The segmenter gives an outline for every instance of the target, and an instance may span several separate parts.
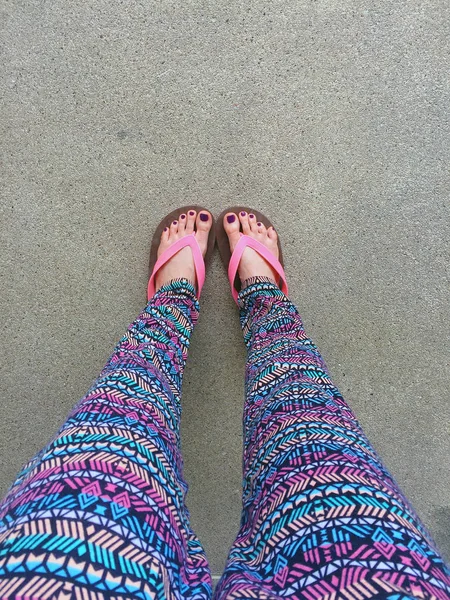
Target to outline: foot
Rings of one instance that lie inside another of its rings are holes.
[[[206,211],[201,211],[197,214],[193,209],[185,213],[180,214],[178,218],[172,222],[170,226],[165,228],[161,235],[161,240],[157,255],[159,256],[170,246],[175,242],[189,234],[196,232],[196,239],[204,257],[206,253],[209,233],[212,225],[212,218],[210,213]],[[185,278],[192,282],[196,287],[197,283],[193,257],[191,247],[185,247],[178,252],[164,265],[158,271],[155,278],[155,289],[157,290],[174,279]]]
[[[277,234],[273,227],[266,228],[262,223],[258,221],[254,214],[240,211],[239,215],[232,213],[227,213],[224,217],[224,227],[229,239],[231,252],[233,252],[240,238],[242,233],[259,241],[278,259],[279,255],[277,240],[278,240]],[[247,279],[252,277],[259,276],[271,278],[275,282],[279,282],[279,276],[270,266],[261,255],[251,248],[247,247],[244,251],[238,267],[238,271],[239,277],[242,283]]]

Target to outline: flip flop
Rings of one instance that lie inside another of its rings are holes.
[[[243,253],[246,247],[250,247],[260,254],[279,276],[278,284],[285,295],[288,295],[288,287],[285,275],[281,245],[278,237],[278,242],[279,260],[261,243],[252,237],[245,235],[241,232],[241,237],[232,254],[231,253],[228,236],[223,225],[223,221],[225,214],[232,212],[237,215],[244,210],[248,214],[254,214],[258,222],[261,222],[268,228],[273,226],[269,219],[259,211],[240,206],[236,206],[227,209],[221,213],[217,220],[217,243],[222,260],[227,270],[233,298],[237,304],[238,293],[241,288],[241,284],[238,274],[238,266]]]
[[[177,209],[168,214],[160,223],[155,231],[152,241],[150,253],[149,268],[148,299],[150,300],[154,295],[156,291],[155,286],[155,279],[157,271],[173,257],[178,252],[182,249],[189,246],[192,250],[197,280],[197,296],[199,299],[205,279],[206,265],[210,262],[214,248],[215,242],[215,223],[210,211],[201,206],[195,205],[189,205]],[[196,238],[196,232],[187,235],[175,242],[164,251],[158,259],[157,252],[160,244],[162,231],[171,224],[174,220],[178,220],[180,214],[187,214],[191,210],[198,212],[207,212],[212,220],[212,224],[208,239],[207,251],[204,259]]]

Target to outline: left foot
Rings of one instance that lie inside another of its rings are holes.
[[[195,210],[190,210],[186,213],[181,213],[178,218],[171,223],[161,234],[161,241],[157,255],[158,257],[170,246],[175,242],[185,236],[196,232],[196,239],[204,257],[206,253],[209,233],[212,225],[212,217],[210,213],[206,211],[201,211],[197,214]],[[196,285],[196,275],[193,257],[190,247],[185,247],[178,252],[164,265],[158,271],[155,278],[155,289],[157,290],[174,279],[183,278],[187,279]]]

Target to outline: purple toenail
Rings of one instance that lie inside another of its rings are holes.
[[[177,220],[174,220],[173,223],[173,225],[176,225],[177,224]]]
[[[204,213],[200,213],[200,219],[205,222],[208,221],[209,217],[208,214]]]
[[[250,219],[251,218],[255,218],[255,215],[253,214],[249,214]]]
[[[193,216],[195,213],[194,211],[189,211],[189,215]]]
[[[259,222],[258,221],[257,226],[261,227],[263,225],[261,224],[263,223]]]
[[[165,227],[164,230],[165,233],[168,229],[168,227]]]
[[[246,216],[246,212],[244,211],[243,210],[240,214],[242,215],[240,216]]]
[[[183,214],[179,217],[183,220],[186,218],[186,215]]]
[[[235,215],[233,214],[231,214],[227,216],[227,222],[229,223],[233,223],[235,220]]]

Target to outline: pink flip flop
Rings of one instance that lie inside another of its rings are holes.
[[[225,214],[232,212],[238,215],[240,211],[244,211],[248,214],[254,214],[258,221],[261,222],[268,228],[273,225],[266,216],[256,210],[245,207],[238,206],[227,209],[222,212],[217,221],[217,241],[221,257],[227,270],[231,287],[232,295],[236,303],[241,286],[240,280],[238,276],[238,269],[241,258],[245,248],[250,247],[260,254],[279,276],[278,284],[285,295],[288,295],[288,287],[283,266],[283,260],[281,247],[279,238],[278,240],[279,260],[261,243],[255,239],[242,233],[240,239],[232,254],[231,252],[228,238],[223,225],[223,221]]]
[[[149,300],[153,297],[156,291],[155,286],[155,280],[156,274],[160,268],[170,260],[177,252],[186,247],[190,247],[192,251],[197,281],[197,297],[199,298],[205,281],[206,265],[209,264],[213,251],[215,243],[215,223],[210,211],[201,206],[193,205],[185,206],[173,211],[162,220],[156,229],[153,237],[150,254],[149,267],[150,278],[149,278],[147,295]],[[158,259],[157,253],[160,242],[162,231],[181,215],[193,210],[200,212],[207,212],[210,216],[212,223],[211,229],[209,233],[207,251],[204,259],[196,237],[196,232],[187,235],[175,242],[164,251]]]

